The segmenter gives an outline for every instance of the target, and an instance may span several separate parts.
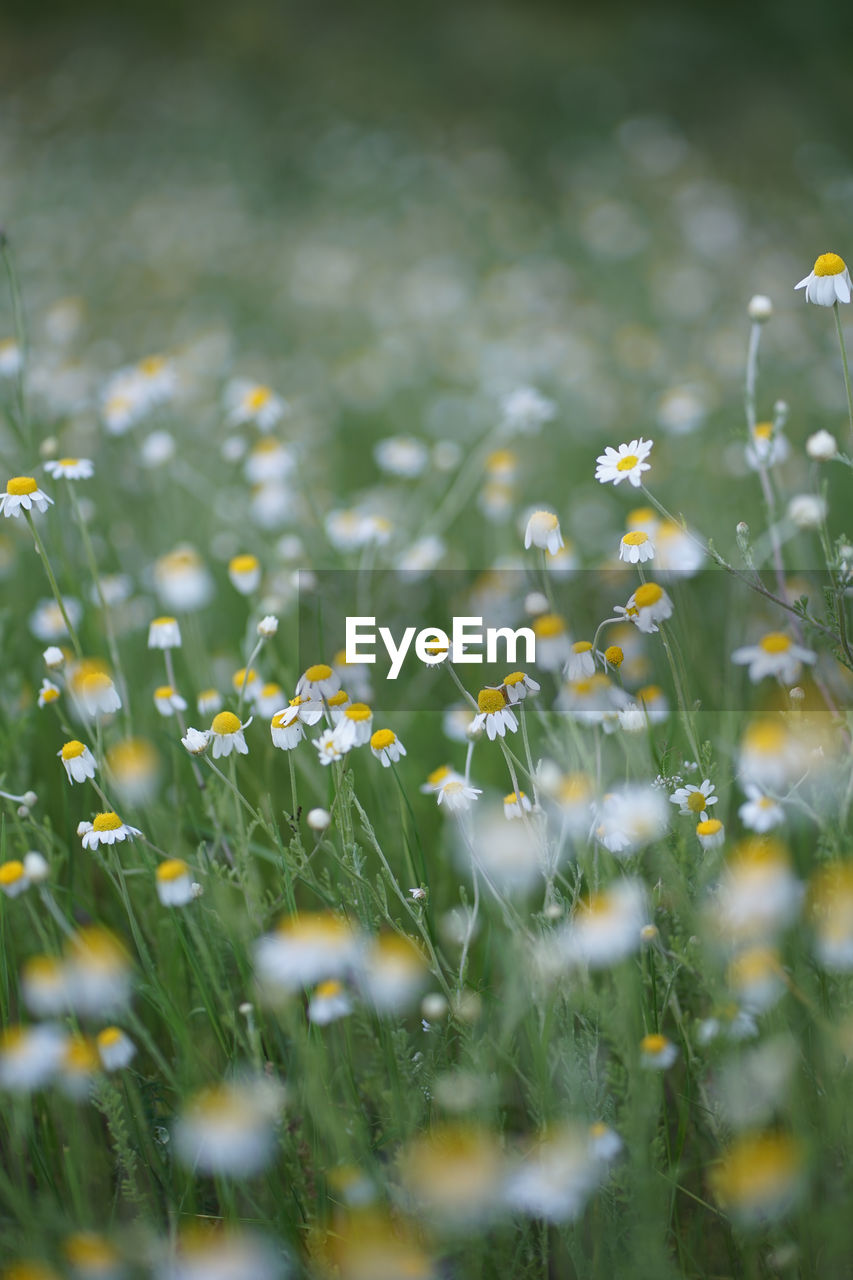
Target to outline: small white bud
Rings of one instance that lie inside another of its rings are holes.
[[[181,738],[182,744],[189,753],[195,755],[202,755],[206,750],[209,743],[210,733],[206,730],[200,731],[194,728],[188,728],[186,735]]]
[[[418,902],[426,900],[427,895],[426,891],[420,887],[415,888],[410,888],[408,892],[413,900]]]
[[[30,851],[25,856],[23,862],[25,874],[31,883],[40,883],[46,881],[49,876],[49,863],[39,851]]]
[[[38,799],[37,795],[33,790],[28,790],[22,797],[23,802],[28,808],[32,808],[37,803]]]
[[[825,430],[820,430],[808,438],[805,447],[809,457],[817,461],[828,461],[836,457],[838,450],[837,440],[831,433]]]
[[[771,318],[773,314],[773,305],[771,299],[765,295],[756,294],[751,299],[748,305],[748,314],[750,319],[758,323],[763,323]]]
[[[797,703],[802,702],[805,698],[805,692],[803,688],[799,686],[794,686],[789,691],[789,696],[792,702]]]
[[[29,808],[25,805],[19,805],[16,811],[18,817],[24,819],[30,816],[30,812]]]
[[[547,598],[543,593],[534,591],[529,593],[526,597],[524,603],[524,611],[529,616],[534,617],[540,614],[549,612],[550,608],[550,604]]]
[[[448,1003],[444,995],[439,992],[433,992],[424,996],[421,1005],[421,1011],[423,1018],[429,1021],[436,1021],[444,1017],[448,1010]]]
[[[316,832],[321,832],[326,830],[329,826],[331,822],[331,814],[326,810],[322,808],[313,808],[307,815],[306,821],[309,827]]]
[[[798,529],[806,530],[819,528],[826,515],[826,503],[820,496],[809,494],[800,494],[794,496],[789,502],[787,512],[789,518]]]
[[[264,639],[270,638],[276,635],[279,624],[278,618],[273,615],[267,615],[258,623],[257,630],[259,636]]]
[[[44,439],[39,448],[40,456],[45,459],[50,459],[54,457],[58,451],[58,442],[56,438],[51,436]]]
[[[564,911],[562,906],[558,903],[551,903],[545,908],[544,915],[550,921],[555,921],[563,917]]]
[[[199,882],[191,882],[191,891],[193,899],[198,899],[204,894],[204,888]]]
[[[63,652],[58,646],[52,645],[45,649],[43,653],[43,659],[48,669],[56,669],[62,666],[65,660]]]

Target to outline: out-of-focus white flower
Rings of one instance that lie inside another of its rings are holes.
[[[389,474],[403,478],[415,478],[422,473],[427,463],[428,453],[426,445],[421,441],[413,437],[390,437],[378,442],[374,448],[374,457],[381,470]]]
[[[18,896],[29,888],[30,882],[23,862],[17,859],[11,859],[0,864],[0,892],[11,899]]]
[[[262,432],[269,432],[289,410],[287,403],[266,385],[242,378],[236,378],[229,383],[225,392],[225,406],[229,421],[233,426],[249,422],[255,423]]]
[[[186,700],[170,685],[156,687],[154,694],[154,703],[159,714],[165,718],[169,718],[177,712],[186,710],[187,706]]]
[[[314,831],[319,833],[324,831],[331,825],[331,815],[328,810],[320,808],[314,808],[309,811],[306,818],[307,825]]]
[[[773,305],[771,299],[765,295],[756,294],[750,300],[748,307],[748,315],[750,319],[757,323],[761,323],[765,322],[771,318],[773,313]]]
[[[94,475],[94,465],[89,459],[67,457],[57,460],[49,460],[44,463],[45,469],[52,478],[57,479],[63,478],[70,479],[88,479]]]
[[[55,670],[63,666],[65,661],[65,656],[61,648],[57,646],[50,646],[44,650],[43,657],[46,667],[50,670]]]
[[[193,900],[194,896],[192,876],[188,864],[181,859],[171,858],[158,864],[155,875],[157,896],[163,906],[182,906]]]
[[[524,539],[525,550],[535,546],[555,555],[564,545],[559,523],[557,516],[553,512],[545,510],[536,510],[530,516],[527,522]]]
[[[0,1087],[14,1093],[30,1093],[41,1088],[52,1080],[59,1068],[68,1035],[60,1027],[47,1023],[34,1026],[8,1025],[0,1034]]]
[[[304,912],[297,916],[285,917],[274,931],[260,938],[254,949],[254,964],[258,979],[264,988],[296,991],[330,979],[341,979],[354,969],[362,950],[362,940],[345,919],[330,912]]]
[[[201,755],[206,751],[210,738],[210,731],[204,730],[200,730],[190,727],[187,731],[186,735],[181,738],[182,744],[189,753],[193,755]]]
[[[148,641],[148,649],[170,650],[181,646],[181,637],[179,624],[174,617],[162,616],[152,620],[149,626]]]
[[[640,1043],[640,1057],[641,1065],[648,1069],[665,1070],[674,1064],[678,1056],[678,1051],[675,1045],[666,1037],[660,1034],[654,1033],[643,1037]]]
[[[465,812],[483,791],[466,784],[459,775],[451,774],[435,788],[437,799],[437,803],[451,813]]]
[[[109,1026],[100,1031],[96,1038],[96,1047],[103,1066],[106,1071],[112,1071],[119,1070],[127,1066],[136,1054],[136,1047],[130,1037],[122,1030],[115,1026]]]
[[[43,883],[49,879],[49,863],[39,851],[28,851],[24,858],[24,870],[28,880],[32,883]]]
[[[323,1026],[347,1016],[352,1012],[353,1006],[352,999],[343,984],[336,979],[330,979],[319,984],[312,993],[308,1005],[308,1020],[316,1025]]]
[[[275,1124],[284,1103],[283,1089],[270,1076],[257,1080],[227,1083],[202,1090],[193,1096],[183,1108],[174,1128],[175,1151],[181,1162],[194,1171],[238,1177],[251,1176],[265,1167],[272,1157],[276,1141]]]
[[[617,607],[616,612],[621,612],[636,625],[639,630],[645,633],[653,633],[659,630],[658,623],[667,619],[672,615],[673,607],[670,598],[661,586],[654,582],[645,582],[633,593],[624,609]]]
[[[738,812],[741,822],[748,829],[760,834],[768,832],[785,821],[785,812],[781,805],[771,797],[766,795],[759,787],[751,783],[745,783],[744,788],[747,799],[739,808]]]
[[[781,429],[772,421],[763,421],[755,424],[751,432],[751,438],[745,449],[746,462],[752,470],[759,471],[771,466],[779,465],[786,461],[790,452],[789,442]]]
[[[769,938],[792,922],[798,913],[803,896],[803,886],[794,874],[784,845],[770,837],[752,837],[740,843],[729,858],[709,905],[712,921],[725,940],[756,941]]]
[[[588,1133],[579,1127],[566,1126],[546,1134],[535,1146],[517,1159],[507,1178],[504,1194],[505,1201],[512,1210],[551,1222],[566,1222],[575,1220],[581,1215],[588,1200],[601,1178],[605,1159],[594,1148]]]
[[[809,457],[817,461],[829,461],[836,457],[838,452],[838,446],[836,438],[829,432],[825,430],[820,430],[808,438],[806,442],[806,450]]]
[[[507,433],[534,434],[540,430],[543,425],[556,417],[557,409],[555,404],[533,387],[521,386],[502,398],[501,405],[501,427]]]
[[[571,919],[555,937],[556,955],[562,964],[587,966],[592,969],[609,967],[640,950],[641,932],[649,920],[646,891],[640,880],[627,878],[618,880],[612,885],[579,904]]]
[[[662,837],[668,826],[667,800],[657,789],[640,784],[626,784],[605,796],[602,804],[596,835],[609,851],[619,856],[629,856]]]
[[[750,679],[754,684],[771,675],[789,686],[796,681],[802,669],[802,663],[814,664],[817,654],[798,645],[784,632],[771,632],[762,637],[758,644],[739,648],[732,653],[732,661],[739,665],[748,665]]]
[[[164,607],[177,613],[197,611],[209,603],[214,593],[214,584],[210,573],[198,554],[192,547],[184,545],[161,557],[155,564],[154,575],[156,588]]]
[[[788,505],[787,512],[788,517],[796,527],[802,530],[808,530],[819,529],[826,517],[827,511],[826,501],[821,496],[810,494],[800,494],[792,497]]]
[[[279,625],[278,618],[273,615],[265,615],[259,622],[257,628],[258,636],[264,639],[269,639],[276,635]]]

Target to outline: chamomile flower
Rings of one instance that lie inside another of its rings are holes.
[[[42,680],[38,695],[37,703],[39,708],[43,708],[48,705],[55,702],[60,698],[61,694],[60,688],[45,677]]]
[[[517,732],[518,722],[513,711],[509,707],[505,696],[501,689],[483,688],[477,695],[478,713],[474,718],[473,729],[484,729],[490,741],[494,741],[498,737],[503,738],[507,732]]]
[[[66,1237],[63,1243],[63,1253],[70,1268],[73,1280],[125,1280],[127,1273],[121,1262],[118,1251],[105,1237],[94,1232],[80,1231]]]
[[[132,977],[129,957],[124,947],[108,929],[98,925],[89,925],[78,930],[68,939],[65,949],[65,964],[69,1005],[80,1015],[98,1017],[123,1007],[130,997]]]
[[[648,721],[653,724],[665,722],[669,717],[670,711],[669,702],[663,690],[658,685],[646,685],[637,690],[636,697]]]
[[[377,758],[384,767],[389,767],[407,754],[405,748],[393,731],[387,728],[375,731],[370,738],[370,746],[372,754]]]
[[[200,692],[197,697],[196,703],[199,714],[203,716],[213,715],[222,709],[224,700],[218,690],[214,688],[208,688]]]
[[[652,559],[655,553],[655,547],[648,534],[642,529],[626,531],[621,540],[619,551],[619,559],[629,563],[643,563]]]
[[[244,697],[254,701],[262,687],[262,681],[257,671],[253,668],[239,668],[232,676],[232,688],[239,697]]]
[[[648,1069],[661,1070],[666,1070],[674,1064],[678,1056],[678,1051],[675,1045],[664,1035],[655,1033],[644,1036],[640,1043],[640,1057],[641,1065]]]
[[[236,378],[229,383],[225,392],[225,406],[229,422],[234,426],[253,422],[262,432],[267,433],[273,429],[289,409],[288,404],[267,385],[243,378]]]
[[[121,1069],[128,1065],[136,1053],[136,1047],[128,1035],[117,1026],[108,1026],[96,1035],[96,1046],[103,1068],[109,1072]]]
[[[725,842],[725,829],[723,823],[717,818],[705,818],[697,824],[696,833],[702,848],[707,851],[720,847]]]
[[[748,1225],[775,1220],[785,1214],[796,1201],[803,1185],[804,1161],[802,1147],[791,1136],[783,1132],[744,1133],[736,1137],[710,1171],[711,1185],[716,1199],[728,1214]]]
[[[44,463],[45,469],[52,478],[57,479],[61,478],[72,479],[88,479],[94,475],[94,464],[88,459],[68,457],[57,460],[49,460]]]
[[[513,671],[504,677],[501,687],[508,704],[514,705],[539,692],[540,685],[523,671]]]
[[[140,830],[123,822],[114,811],[105,811],[97,814],[92,822],[81,822],[78,826],[78,834],[82,836],[82,846],[95,851],[100,845],[111,845],[143,835]]]
[[[814,933],[814,946],[819,961],[825,968],[837,972],[850,972],[853,968],[853,863],[837,861],[823,865],[812,877],[808,892],[810,922]]]
[[[575,1125],[565,1125],[539,1137],[532,1148],[516,1159],[505,1184],[504,1198],[511,1209],[548,1222],[560,1223],[575,1220],[580,1216],[601,1175],[600,1158],[595,1159],[587,1134]]]
[[[747,799],[738,809],[740,820],[746,828],[759,834],[767,832],[782,824],[785,820],[785,811],[777,801],[763,792],[761,788],[752,783],[745,783],[744,789]]]
[[[536,662],[541,669],[547,671],[559,671],[570,656],[571,644],[565,619],[556,613],[544,613],[536,617],[532,623],[536,646]]]
[[[39,489],[35,479],[27,476],[17,476],[9,479],[6,486],[6,492],[0,496],[0,510],[6,518],[18,518],[22,512],[28,513],[34,509],[43,513],[54,500]]]
[[[193,755],[199,755],[204,754],[209,744],[211,733],[209,730],[200,730],[190,727],[187,731],[186,735],[181,738],[182,744],[189,753]]]
[[[154,578],[157,591],[164,608],[175,613],[194,612],[208,604],[213,597],[215,589],[213,578],[198,553],[189,545],[182,545],[158,559],[154,569]]]
[[[626,479],[635,487],[642,485],[642,473],[650,469],[650,464],[646,460],[653,446],[653,441],[640,438],[622,444],[616,449],[608,446],[603,454],[598,456],[595,477],[601,483],[612,483],[616,486]]]
[[[359,990],[366,1001],[379,1015],[403,1013],[421,996],[429,972],[424,954],[414,942],[395,933],[389,933],[373,940],[360,955],[356,973]]]
[[[823,306],[834,306],[837,302],[848,304],[851,299],[851,281],[849,272],[844,260],[837,254],[830,252],[819,256],[816,260],[812,271],[795,286],[795,290],[805,289],[806,301]]]
[[[618,856],[630,856],[663,836],[668,826],[668,813],[665,799],[657,789],[638,783],[627,783],[606,795],[602,804],[596,835],[608,850]]]
[[[190,1099],[181,1112],[174,1129],[175,1150],[179,1160],[189,1168],[208,1174],[222,1174],[234,1177],[247,1177],[262,1170],[273,1156],[276,1140],[275,1122],[283,1103],[283,1092],[272,1079],[252,1082],[232,1082],[201,1090]]]
[[[24,356],[20,345],[14,338],[5,338],[0,341],[0,378],[10,378],[15,377],[23,366]]]
[[[245,741],[244,731],[251,722],[252,717],[244,723],[231,711],[221,711],[213,719],[210,731],[213,742],[212,754],[214,759],[230,756],[233,751],[239,754],[248,754],[248,747]]]
[[[739,952],[729,964],[726,974],[727,983],[739,1005],[750,1014],[760,1014],[774,1005],[785,990],[782,967],[778,951],[774,947],[756,946]]]
[[[50,670],[57,670],[63,666],[66,660],[66,656],[62,649],[52,644],[45,649],[42,656],[46,666]]]
[[[421,475],[427,465],[428,451],[423,442],[413,437],[391,437],[379,441],[374,447],[373,454],[378,467],[387,474],[402,478],[413,479]]]
[[[338,979],[329,979],[317,985],[309,1000],[307,1014],[309,1022],[319,1026],[324,1026],[350,1015],[353,1009],[352,999],[343,984]]]
[[[277,682],[268,682],[260,685],[254,694],[254,705],[259,716],[269,719],[280,709],[284,700],[284,690]]]
[[[68,635],[68,628],[62,612],[54,599],[44,599],[39,602],[29,619],[29,626],[35,638],[44,643],[59,641]],[[65,613],[75,629],[79,626],[83,613],[83,607],[80,601],[73,597],[63,596],[62,600]]]
[[[80,783],[95,776],[96,764],[94,757],[88,747],[80,741],[72,739],[64,744],[61,750],[57,753],[65,769],[69,782],[74,783]]]
[[[795,919],[803,897],[803,887],[794,874],[787,850],[777,838],[753,837],[738,844],[729,858],[709,906],[716,928],[724,939],[745,942],[771,938]]]
[[[359,746],[366,745],[370,740],[372,731],[373,717],[372,711],[368,705],[357,701],[345,707],[335,727],[334,732],[337,746],[345,752]]]
[[[520,819],[524,813],[530,812],[533,806],[524,791],[514,792],[504,796],[503,803],[504,815],[509,820]]]
[[[564,545],[557,516],[552,512],[545,510],[536,510],[530,515],[526,527],[524,539],[525,550],[534,546],[555,555]]]
[[[805,746],[791,730],[781,717],[768,716],[752,721],[746,728],[740,745],[739,760],[739,772],[742,780],[773,791],[779,791],[800,776],[806,766],[807,754]]]
[[[641,585],[630,598],[624,610],[615,610],[623,613],[642,632],[649,634],[659,631],[658,623],[667,619],[672,615],[673,607],[670,598],[661,586],[654,582],[648,582]]]
[[[608,968],[640,950],[641,932],[649,920],[646,890],[638,879],[618,879],[608,888],[579,903],[570,921],[556,937],[557,956],[565,963],[572,965],[584,965],[592,969]]]
[[[732,653],[732,661],[739,665],[748,665],[749,678],[754,684],[771,675],[787,685],[795,683],[802,669],[802,663],[814,664],[817,654],[798,645],[785,632],[771,632],[764,635],[757,645],[740,647]]]
[[[758,471],[771,466],[780,464],[787,460],[790,452],[788,441],[780,427],[778,430],[772,421],[763,421],[755,424],[751,432],[751,438],[745,449],[745,455],[748,466],[753,470]]]
[[[179,624],[176,618],[169,616],[160,616],[152,621],[149,626],[148,639],[148,649],[170,650],[181,646],[181,636]]]
[[[10,898],[15,898],[28,889],[30,885],[30,881],[26,873],[24,865],[20,860],[14,859],[0,863],[0,893]]]
[[[57,1083],[62,1092],[75,1101],[82,1101],[89,1097],[91,1089],[101,1065],[94,1043],[87,1035],[73,1034],[67,1038],[60,1061]]]
[[[571,645],[571,654],[567,662],[564,673],[569,681],[575,681],[587,679],[595,674],[595,656],[592,644],[588,641],[578,641]]]
[[[429,774],[426,781],[422,784],[419,789],[422,794],[436,794],[444,783],[453,779],[461,780],[462,775],[458,773],[449,765],[441,765]]]
[[[567,683],[560,691],[555,704],[557,710],[584,725],[603,725],[606,731],[611,732],[618,722],[618,715],[629,706],[630,700],[627,693],[602,672],[595,672],[592,676]]]
[[[537,433],[543,425],[556,417],[557,405],[532,386],[520,386],[503,397],[501,401],[501,429],[504,433],[528,435]]]
[[[156,871],[156,892],[161,904],[170,907],[187,905],[195,896],[189,865],[179,858],[166,859],[158,865]]]
[[[165,718],[171,717],[177,711],[184,711],[187,707],[187,701],[170,685],[163,685],[154,690],[154,703],[159,714]]]
[[[679,806],[679,814],[698,817],[703,821],[707,819],[707,810],[718,802],[718,798],[715,794],[715,787],[709,779],[705,779],[699,786],[688,784],[677,789],[669,798],[671,803]]]
[[[461,776],[454,774],[446,778],[436,789],[437,803],[450,813],[466,812],[482,793],[481,789],[475,788],[467,784]]]
[[[16,1093],[31,1093],[50,1083],[59,1068],[67,1036],[62,1029],[48,1022],[33,1026],[7,1025],[0,1033],[0,1088]]]
[[[303,912],[282,919],[275,930],[259,939],[254,949],[254,965],[257,976],[263,987],[294,991],[331,979],[341,979],[351,972],[359,959],[362,947],[362,940],[346,919],[331,912]]]
[[[91,719],[102,715],[110,715],[121,708],[121,698],[112,680],[106,672],[97,670],[85,673],[79,683],[78,695],[84,711]]]
[[[315,701],[320,701],[338,692],[341,688],[340,678],[328,664],[320,663],[308,667],[299,679],[296,688],[296,694]]]
[[[312,743],[317,751],[320,764],[326,766],[339,761],[347,754],[349,747],[344,746],[341,741],[337,738],[335,729],[329,728],[321,733]]]
[[[231,583],[240,594],[249,595],[256,591],[261,582],[261,567],[257,557],[251,554],[240,554],[231,558],[228,567],[228,573]]]

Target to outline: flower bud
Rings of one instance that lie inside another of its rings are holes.
[[[757,323],[763,323],[767,321],[772,317],[773,311],[773,305],[771,299],[765,295],[756,294],[751,299],[748,305],[748,314],[750,319]]]

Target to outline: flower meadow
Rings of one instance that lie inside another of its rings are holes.
[[[181,144],[166,154],[174,182],[142,192],[135,183],[157,128],[93,200],[55,204],[56,232],[81,266],[57,265],[63,293],[40,258],[47,215],[28,218],[19,182],[0,241],[0,635],[0,1275],[6,1280],[424,1280],[850,1276],[853,1060],[853,575],[850,243],[767,247],[752,207],[668,117],[627,114],[594,151],[552,151],[546,218],[512,149],[462,131],[437,142],[345,122],[312,123],[289,159],[302,191],[275,219],[215,166],[182,189]],[[343,618],[434,630],[422,655],[347,661]],[[33,125],[9,126],[10,164],[33,143],[32,198],[51,203],[62,131],[34,143],[54,100],[40,89]],[[479,665],[452,634],[456,617],[531,634],[536,643]],[[118,108],[115,126],[87,124],[107,155],[129,124]],[[175,80],[149,66],[151,102],[169,103]],[[116,308],[122,270],[137,310]]]

